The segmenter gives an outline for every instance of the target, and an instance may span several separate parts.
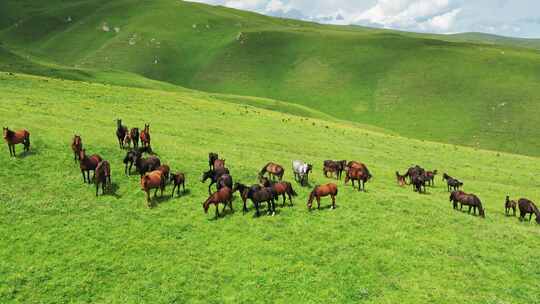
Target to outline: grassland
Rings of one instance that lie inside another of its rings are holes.
[[[0,156],[0,303],[251,303],[256,302],[295,303],[534,303],[540,301],[538,292],[540,231],[535,223],[524,223],[504,215],[503,196],[538,198],[539,159],[422,141],[363,130],[352,124],[300,117],[222,101],[215,95],[191,91],[171,92],[0,73],[0,124],[16,128],[28,128],[32,134],[32,153],[9,159],[7,147]],[[260,167],[268,161],[275,161],[286,166],[285,178],[291,180],[290,161],[300,158],[315,165],[312,184],[331,181],[322,177],[321,164],[325,158],[356,159],[368,163],[375,179],[367,185],[368,193],[360,193],[339,183],[338,209],[308,212],[305,205],[308,190],[295,185],[299,194],[293,207],[282,208],[276,216],[253,218],[253,212],[242,216],[238,199],[235,203],[236,212],[214,221],[213,214],[205,215],[200,204],[206,197],[206,186],[199,181],[209,151],[215,151],[225,158],[236,180],[252,184]],[[150,122],[154,147],[163,161],[187,174],[189,192],[180,198],[164,197],[154,209],[147,209],[136,178],[123,176],[122,152],[116,146],[114,119],[119,117],[130,127]],[[427,195],[420,195],[394,184],[394,171],[416,163],[461,177],[465,182],[465,190],[479,194],[486,208],[487,219],[482,219],[453,210],[439,176]],[[69,145],[73,133],[81,134],[87,151],[100,154],[112,164],[115,194],[94,198],[94,188],[83,184],[77,164],[73,160]]]
[[[134,0],[111,1],[95,0],[37,2],[26,0],[5,0],[0,6],[0,40],[4,51],[17,56],[25,62],[16,65],[9,56],[0,56],[0,66],[2,70],[123,85],[142,87],[161,86],[156,81],[209,92],[259,97],[276,101],[285,106],[277,110],[297,114],[299,108],[287,106],[293,103],[339,120],[346,120],[387,130],[408,137],[536,156],[540,155],[537,126],[540,122],[538,99],[540,95],[540,59],[535,40],[521,40],[474,34],[451,36],[423,35],[348,26],[328,26],[286,19],[278,19],[226,8],[169,0],[144,1]],[[249,97],[241,100],[254,104],[254,99]]]

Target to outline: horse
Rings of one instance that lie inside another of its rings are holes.
[[[243,202],[243,214],[244,214],[249,211],[248,210],[247,205],[248,193],[250,189],[251,188],[255,187],[256,188],[258,187],[259,189],[262,188],[260,185],[253,185],[250,187],[238,182],[237,181],[234,185],[233,189],[233,193],[237,191],[238,191]]]
[[[409,178],[409,183],[412,184],[413,178],[416,176],[423,175],[425,174],[425,170],[421,167],[417,165],[414,166],[409,168],[408,169],[404,176]]]
[[[122,125],[122,120],[120,119],[118,119],[116,120],[117,124],[116,135],[118,140],[119,146],[122,150],[124,147],[124,141],[125,137],[128,132],[128,128],[127,127]]]
[[[71,147],[73,151],[74,155],[74,161],[78,161],[79,159],[79,154],[82,149],[82,140],[80,136],[78,135],[74,135],[74,137],[72,141]]]
[[[335,196],[336,197],[338,193],[338,189],[336,184],[332,183],[327,183],[329,184],[322,185],[318,185],[314,187],[309,196],[307,204],[309,211],[311,211],[313,199],[316,199],[318,204],[317,208],[320,209],[320,198],[323,197],[330,195],[332,200],[332,209],[336,208]]]
[[[456,191],[460,189],[463,185],[463,183],[456,179],[444,173],[443,176],[443,180],[446,180],[447,182],[447,187],[449,193],[451,190]]]
[[[422,191],[425,193],[426,193],[426,183],[427,177],[424,175],[412,175],[411,178],[411,185],[413,186],[413,190],[421,195]]]
[[[209,168],[210,170],[214,169],[214,162],[219,159],[219,157],[217,153],[210,152],[208,156]]]
[[[170,181],[173,182],[174,185],[172,191],[172,196],[174,196],[175,190],[176,188],[177,192],[177,196],[180,196],[180,187],[181,185],[183,189],[183,193],[185,193],[185,174],[180,172],[176,172],[178,173],[173,173],[170,177]]]
[[[30,133],[25,129],[14,131],[11,130],[7,127],[3,127],[3,137],[7,144],[9,149],[10,156],[16,157],[15,145],[23,143],[24,148],[24,152],[28,152],[30,148]]]
[[[398,171],[396,171],[396,177],[398,185],[403,187],[406,183],[406,176],[404,175],[400,175]]]
[[[170,167],[167,165],[161,165],[155,170],[161,171],[165,180],[165,182],[169,181],[170,171]]]
[[[221,168],[225,168],[225,160],[223,159],[218,159],[214,160],[212,168],[214,169]]]
[[[435,175],[437,175],[437,170],[432,170],[434,171],[426,171],[424,175],[425,175],[426,178],[425,179],[429,187],[430,186],[434,186],[434,183]]]
[[[286,198],[286,194],[290,202],[291,207],[293,204],[292,197],[298,196],[297,195],[297,194],[294,190],[291,183],[283,181],[279,182],[273,182],[271,181],[267,178],[262,178],[261,181],[264,187],[271,187],[274,191],[276,195],[274,199],[278,199],[279,195],[282,195],[283,200],[283,204],[282,207],[285,207]]]
[[[133,149],[126,153],[126,156],[124,157],[123,162],[125,165],[125,173],[126,175],[130,175],[133,164],[143,155],[138,151],[139,150]],[[129,164],[129,168],[128,170],[128,166]]]
[[[207,200],[203,203],[203,208],[205,213],[208,213],[209,205],[214,204],[216,208],[215,211],[215,218],[217,219],[219,216],[218,206],[220,203],[224,204],[223,211],[224,212],[227,205],[229,205],[230,211],[234,212],[232,205],[232,192],[231,188],[227,187],[225,187],[215,192],[209,196]]]
[[[136,128],[132,128],[129,133],[130,135],[130,137],[133,143],[133,147],[136,148],[138,148],[139,144],[139,129],[135,127]]]
[[[530,222],[533,212],[536,216],[536,221],[539,225],[540,223],[540,212],[535,203],[525,198],[521,198],[518,200],[518,204],[520,212],[520,221],[524,220],[526,215],[529,214],[529,220]]]
[[[459,191],[454,191],[450,194],[449,201],[453,202],[453,208],[457,210],[457,203],[460,202],[460,211],[464,205],[469,206],[468,213],[473,209],[473,214],[476,215],[476,209],[478,208],[480,217],[485,217],[485,213],[484,209],[480,200],[477,196],[473,194],[469,194],[458,190]]]
[[[108,161],[104,160],[97,165],[95,172],[96,195],[97,198],[98,194],[99,186],[101,183],[102,187],[102,194],[105,194],[105,187],[111,185],[111,176],[110,165]]]
[[[277,195],[272,187],[262,187],[259,185],[255,185],[250,187],[246,195],[253,203],[256,209],[256,217],[260,216],[259,207],[260,203],[266,202],[268,207],[268,212],[273,216],[275,213],[275,203],[274,199]]]
[[[505,204],[505,213],[508,217],[511,208],[513,211],[513,216],[516,216],[516,210],[517,204],[514,200],[510,200],[508,195],[507,197],[506,195]]]
[[[208,179],[212,180],[211,181],[208,187],[208,193],[211,194],[211,187],[215,182],[216,184],[220,176],[226,174],[230,174],[229,170],[226,168],[219,168],[214,170],[212,169],[207,171],[203,173],[201,180],[202,184],[203,183]]]
[[[336,177],[336,179],[341,179],[342,173],[345,169],[347,162],[346,160],[337,161],[329,160],[325,160],[323,163],[323,171],[324,175],[328,178],[328,173],[335,173]]]
[[[126,148],[131,148],[131,141],[132,143],[131,134],[128,132],[126,132],[126,133],[123,140],[123,146],[124,148],[128,147]]]
[[[265,173],[269,173],[267,174],[274,179],[275,179],[276,176],[280,182],[281,181],[283,177],[284,173],[284,169],[281,165],[273,163],[274,162],[269,162],[261,169],[259,173],[259,177],[263,177]]]
[[[140,138],[142,147],[150,147],[150,143],[151,141],[149,129],[150,125],[149,124],[145,124],[145,126],[143,130],[140,134]]]
[[[146,173],[155,170],[160,167],[161,163],[159,158],[155,156],[151,156],[147,158],[146,159],[139,155],[135,161],[135,165],[141,177]]]
[[[294,180],[299,181],[302,186],[303,186],[308,183],[309,173],[312,169],[313,168],[311,164],[308,164],[303,162],[299,160],[296,160],[292,162],[292,168],[294,175]]]
[[[350,169],[346,171],[345,182],[346,185],[350,179],[352,182],[352,186],[355,187],[354,182],[355,180],[358,181],[358,191],[362,191],[366,192],[365,189],[365,183],[372,177],[366,167],[360,168],[356,167],[354,168],[350,168]]]
[[[88,157],[85,152],[85,149],[82,149],[79,154],[79,160],[80,168],[83,178],[83,182],[86,183],[86,182],[91,183],[90,175],[90,171],[93,171],[93,177],[95,177],[95,172],[96,168],[98,165],[102,160],[102,159],[99,155],[95,154]],[[85,176],[85,172],[87,173]]]
[[[163,196],[163,192],[165,188],[165,180],[161,171],[155,170],[144,174],[141,178],[140,185],[141,183],[141,190],[146,191],[146,197],[147,205],[149,208],[151,207],[150,192],[151,189],[155,189],[154,197],[156,197],[158,189],[161,190],[161,196]]]
[[[349,161],[345,167],[345,169],[343,170],[347,171],[351,169],[366,169],[367,171],[367,166],[363,163],[356,161]]]

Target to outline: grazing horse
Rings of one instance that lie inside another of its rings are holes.
[[[259,173],[259,177],[263,177],[265,173],[269,173],[267,174],[274,180],[276,176],[280,182],[281,181],[283,177],[284,173],[284,169],[281,165],[270,162],[263,167]]]
[[[516,216],[516,210],[517,204],[514,200],[510,200],[508,195],[507,197],[506,195],[505,204],[505,213],[508,217],[511,208],[513,211],[513,216]]]
[[[170,171],[170,167],[167,165],[161,165],[155,170],[161,171],[165,180],[165,182],[167,182],[169,181]]]
[[[529,214],[529,220],[530,222],[533,212],[536,216],[536,221],[539,225],[540,223],[540,212],[535,203],[525,198],[522,198],[518,200],[518,204],[520,212],[520,220],[522,221],[524,220],[526,215]]]
[[[230,187],[225,187],[210,195],[207,200],[203,204],[204,213],[208,213],[209,206],[212,204],[215,205],[215,218],[217,219],[219,216],[218,206],[220,203],[224,204],[223,211],[224,212],[227,205],[229,205],[230,211],[234,212],[232,205],[232,191]]]
[[[133,164],[136,163],[137,159],[139,159],[142,155],[138,150],[134,150],[132,149],[126,153],[126,155],[123,160],[123,162],[125,165],[125,173],[126,175],[130,175]],[[129,164],[129,169],[128,167]]]
[[[24,148],[24,152],[29,151],[30,147],[30,134],[27,130],[23,129],[24,130],[13,131],[6,127],[3,127],[3,137],[8,145],[10,156],[16,156],[15,145],[23,143]]]
[[[228,169],[226,168],[217,168],[219,169],[212,170],[212,169],[207,171],[203,173],[201,180],[202,183],[205,183],[207,179],[210,179],[211,181],[208,187],[208,193],[211,194],[211,187],[213,184],[218,182],[219,177],[220,177],[225,174],[229,175],[230,173]]]
[[[140,138],[142,147],[150,147],[150,143],[151,141],[149,129],[150,125],[149,124],[145,124],[145,126],[143,130],[140,134]]]
[[[309,173],[312,169],[313,168],[311,164],[308,164],[303,162],[299,160],[296,160],[292,162],[292,167],[294,175],[295,181],[299,181],[302,186],[306,185],[308,183]]]
[[[256,217],[260,216],[259,207],[260,203],[266,202],[268,207],[268,212],[273,216],[275,213],[275,201],[274,199],[277,195],[272,187],[262,187],[259,185],[255,185],[250,187],[247,193],[247,197],[252,201],[256,209]]]
[[[430,186],[434,186],[434,179],[436,174],[437,176],[437,170],[432,170],[434,171],[426,171],[424,175],[425,175],[425,179],[429,187]]]
[[[82,149],[82,140],[80,136],[78,135],[74,135],[74,137],[72,141],[71,147],[74,153],[74,160],[77,161],[79,160],[79,156],[80,152]]]
[[[456,179],[444,173],[443,176],[443,180],[446,180],[447,182],[447,187],[449,193],[451,190],[456,191],[460,189],[463,185],[463,183]]]
[[[286,199],[286,194],[288,198],[292,207],[293,204],[292,197],[297,195],[297,194],[294,190],[291,183],[283,181],[279,182],[273,182],[271,181],[267,178],[262,178],[261,181],[264,187],[271,187],[274,191],[276,195],[275,199],[278,199],[279,195],[282,195],[283,200],[283,204],[282,207],[286,206],[285,205]]]
[[[181,185],[183,189],[183,193],[185,193],[185,174],[180,172],[179,172],[172,174],[170,177],[170,181],[174,184],[172,192],[172,196],[174,196],[175,190],[176,188],[177,192],[177,196],[180,196],[180,187]]]
[[[347,162],[346,160],[337,161],[329,160],[325,160],[323,163],[323,172],[326,178],[327,176],[328,178],[328,173],[335,173],[336,177],[336,179],[341,179],[342,173],[345,169]]]
[[[165,179],[161,171],[155,170],[144,174],[141,178],[141,189],[146,192],[146,197],[147,205],[149,208],[151,207],[150,192],[151,189],[155,189],[154,197],[156,197],[158,189],[161,190],[161,196],[163,196],[163,192],[165,189]]]
[[[473,214],[476,215],[476,209],[478,208],[480,217],[485,217],[485,213],[480,200],[477,196],[473,194],[469,194],[462,191],[454,191],[450,194],[449,201],[453,202],[453,208],[456,209],[459,201],[460,205],[460,211],[465,204],[469,207],[468,214],[473,208]]]
[[[215,161],[214,159],[213,167],[211,168],[216,169],[221,168],[225,168],[225,160],[223,159],[216,159]]]
[[[130,137],[133,143],[133,146],[135,149],[138,148],[139,144],[139,129],[135,127],[130,130]]]
[[[336,197],[338,193],[338,189],[336,184],[331,183],[327,183],[329,184],[315,186],[313,190],[311,191],[307,204],[308,209],[311,211],[313,201],[314,197],[317,201],[317,205],[318,204],[317,208],[320,209],[320,198],[323,197],[330,195],[332,200],[332,209],[336,208],[335,196]]]
[[[119,146],[122,150],[124,147],[124,140],[128,132],[128,128],[126,126],[122,125],[122,121],[121,119],[117,119],[117,125],[116,134],[119,144]]]
[[[358,180],[358,191],[366,191],[365,188],[365,183],[372,177],[368,170],[367,171],[367,167],[363,166],[365,167],[353,167],[346,171],[345,182],[346,185],[350,179],[352,182],[352,186],[355,187],[354,182]]]
[[[210,152],[208,157],[209,167],[210,170],[214,169],[214,162],[219,159],[218,153]]]
[[[398,171],[396,171],[396,177],[398,185],[403,187],[406,183],[406,176],[404,175],[400,175]]]
[[[105,190],[106,186],[111,186],[111,176],[110,165],[108,161],[104,160],[97,165],[95,172],[96,195],[97,198],[98,194],[99,186],[101,183],[102,187],[102,194],[105,194]]]
[[[83,182],[86,183],[86,182],[91,183],[90,175],[90,171],[93,171],[94,178],[95,176],[95,172],[96,168],[98,165],[102,160],[102,159],[99,155],[95,154],[88,157],[85,152],[85,149],[82,149],[79,154],[79,160],[80,168],[83,178]],[[86,171],[86,176],[85,174]]]
[[[151,156],[145,159],[140,156],[135,160],[135,165],[141,177],[146,173],[155,170],[160,167],[161,163],[159,158],[155,156]]]

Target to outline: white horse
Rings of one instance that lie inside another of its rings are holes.
[[[295,180],[300,182],[302,186],[306,184],[308,181],[308,177],[309,173],[312,169],[312,165],[310,164],[305,163],[299,160],[296,160],[292,162],[292,167],[294,175]]]

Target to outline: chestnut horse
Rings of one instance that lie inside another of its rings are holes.
[[[150,147],[150,143],[151,141],[149,129],[150,125],[149,124],[145,124],[145,126],[143,130],[140,134],[140,138],[142,147]]]
[[[514,200],[510,200],[508,195],[507,197],[506,195],[505,204],[505,213],[508,217],[511,208],[513,211],[513,216],[516,216],[516,210],[517,204]]]
[[[210,195],[207,200],[203,204],[204,213],[208,213],[209,206],[212,204],[215,205],[215,218],[217,219],[219,216],[218,204],[224,204],[223,213],[228,204],[231,211],[234,212],[232,205],[232,190],[228,187],[224,187]]]
[[[133,143],[133,146],[135,149],[138,148],[139,144],[139,129],[135,127],[130,130],[130,137]]]
[[[158,189],[161,190],[161,196],[163,196],[163,192],[165,189],[165,180],[161,171],[155,170],[145,174],[141,178],[141,189],[146,192],[146,197],[147,205],[150,209],[151,206],[150,195],[150,189],[155,189],[154,197],[156,197]]]
[[[122,150],[124,147],[124,140],[128,132],[128,128],[126,126],[122,125],[122,120],[120,119],[118,119],[116,120],[117,124],[116,135],[118,140],[119,146]]]
[[[338,189],[336,184],[330,183],[328,184],[315,186],[311,193],[310,192],[309,198],[307,204],[308,209],[311,211],[313,201],[314,197],[317,201],[317,205],[318,204],[317,208],[320,209],[320,198],[323,197],[330,195],[332,200],[332,209],[336,208],[335,196],[336,197],[338,193]]]
[[[267,174],[274,180],[276,176],[280,182],[281,181],[283,177],[284,173],[284,169],[281,165],[270,162],[269,162],[262,168],[259,174],[259,177],[263,177],[265,173],[269,173]]]
[[[165,180],[165,182],[169,181],[170,171],[170,167],[167,165],[161,165],[155,170],[161,171]]]
[[[95,177],[95,172],[96,168],[98,165],[102,160],[102,159],[99,155],[95,154],[88,157],[85,152],[85,149],[82,149],[79,154],[79,160],[80,168],[83,178],[84,183],[89,182],[87,183],[91,183],[90,175],[90,171],[93,171],[93,177]],[[87,173],[85,177],[85,172]]]
[[[476,209],[478,208],[480,217],[485,217],[485,213],[482,204],[480,200],[477,196],[473,194],[469,194],[462,191],[454,191],[450,194],[449,201],[453,202],[453,208],[457,210],[457,203],[460,202],[460,211],[464,205],[469,206],[468,213],[470,213],[472,207],[473,209],[473,214],[476,215]]]
[[[111,177],[110,165],[108,161],[104,160],[97,165],[95,172],[96,195],[97,198],[98,194],[98,191],[100,183],[102,186],[102,194],[105,194],[105,190],[106,186],[110,187],[111,185]]]
[[[74,135],[74,137],[72,141],[71,147],[74,153],[74,161],[78,161],[80,152],[82,149],[82,140],[80,136],[78,135]]]
[[[522,198],[518,200],[518,204],[520,212],[520,220],[524,220],[525,216],[529,213],[529,221],[531,221],[531,219],[533,212],[536,216],[536,221],[539,225],[540,223],[540,212],[535,203],[525,198]]]
[[[175,190],[176,188],[177,192],[177,196],[180,196],[180,187],[181,185],[183,189],[183,193],[185,193],[185,174],[180,172],[178,172],[171,175],[170,180],[174,185],[172,191],[172,196],[174,196]]]
[[[345,183],[346,185],[350,179],[352,182],[352,186],[355,187],[354,182],[358,180],[358,191],[362,191],[366,192],[365,188],[365,184],[371,177],[371,175],[367,169],[367,167],[363,166],[365,167],[352,167],[347,171],[346,172]]]
[[[269,180],[270,179],[263,177],[265,178],[261,178],[261,182],[264,187],[270,187],[274,190],[275,194],[275,199],[278,199],[279,195],[282,195],[283,201],[283,207],[285,206],[286,198],[286,194],[288,198],[292,207],[293,204],[292,197],[297,195],[297,194],[294,190],[291,183],[283,181],[279,182],[273,182]]]
[[[8,145],[10,156],[16,156],[15,145],[23,143],[24,147],[24,152],[28,152],[30,148],[30,134],[27,130],[23,129],[24,130],[13,131],[6,127],[3,127],[3,137]]]

